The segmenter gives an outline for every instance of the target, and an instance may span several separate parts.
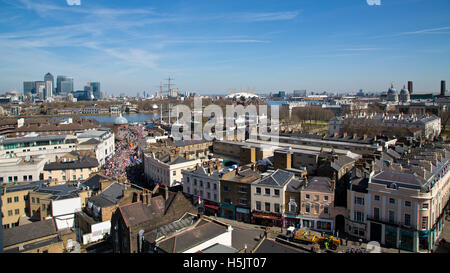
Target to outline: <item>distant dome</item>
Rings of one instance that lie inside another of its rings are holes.
[[[408,90],[404,89],[402,89],[400,93],[400,94],[404,95],[409,94]]]
[[[121,116],[120,116],[116,118],[114,122],[115,125],[121,125],[128,124],[128,123],[127,119]]]
[[[394,84],[392,82],[391,86],[388,91],[388,94],[396,94],[397,92],[398,91],[394,88]]]

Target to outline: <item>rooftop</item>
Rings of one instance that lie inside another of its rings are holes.
[[[48,236],[57,234],[57,231],[55,223],[53,219],[45,220],[12,228],[3,230],[3,234],[4,246],[6,247],[18,244],[27,242]]]

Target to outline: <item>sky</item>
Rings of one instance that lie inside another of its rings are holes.
[[[165,0],[0,0],[0,93],[12,90],[23,91],[23,81],[43,80],[45,74],[73,76],[75,89],[81,89],[89,81],[101,81],[101,89],[109,95],[124,93],[133,96],[144,91],[154,93],[170,76],[178,90],[206,94],[227,94],[228,89],[244,90],[253,89],[260,93],[281,91],[306,90],[314,92],[327,91],[337,93],[356,92],[360,89],[370,92],[386,91],[392,82],[398,90],[411,79],[414,83],[414,92],[439,92],[441,79],[450,82],[450,0],[285,0],[281,1],[263,0],[193,0],[189,1]]]

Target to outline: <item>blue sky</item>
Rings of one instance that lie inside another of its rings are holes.
[[[81,0],[81,5],[68,5],[67,0],[0,0],[0,92],[12,90],[22,91],[22,82],[28,80],[41,80],[46,72],[74,77],[75,89],[81,89],[87,81],[101,81],[102,90],[110,94],[127,93],[131,95],[145,91],[156,91],[161,81],[172,76],[178,89],[206,94],[227,93],[228,89],[254,89],[266,92],[282,90],[288,91],[306,89],[310,91],[355,92],[361,88],[367,91],[384,91],[393,81],[398,89],[409,80],[413,80],[416,92],[438,92],[441,80],[450,80],[450,0],[381,0],[381,6],[369,6],[365,0],[301,0],[283,1],[243,0],[239,1],[199,0],[184,1],[116,0]]]

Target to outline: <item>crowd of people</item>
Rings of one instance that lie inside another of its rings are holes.
[[[116,141],[116,148],[115,153],[112,157],[108,159],[103,167],[105,174],[115,178],[122,182],[131,182],[129,174],[130,167],[135,166],[141,163],[140,155],[136,143],[146,135],[146,132],[143,126],[138,125],[133,126],[129,126],[127,130],[121,134],[122,138],[120,141]]]

